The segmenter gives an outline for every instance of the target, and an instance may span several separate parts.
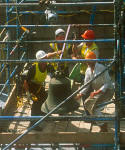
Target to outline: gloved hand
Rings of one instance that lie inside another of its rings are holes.
[[[33,93],[32,96],[32,100],[36,102],[37,100],[38,102],[38,99]]]
[[[90,96],[92,99],[93,97],[103,91],[99,90],[101,89],[98,90],[94,92],[92,92],[91,91]]]

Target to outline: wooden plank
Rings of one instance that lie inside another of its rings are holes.
[[[44,121],[43,124],[42,122],[40,126],[43,128],[42,132],[45,133],[43,132],[48,133],[56,131],[55,130],[55,122],[50,122]]]
[[[56,121],[55,124],[55,130],[52,132],[57,132],[55,133],[60,132],[66,132],[67,130],[67,126],[68,122],[67,121],[63,121],[59,122],[61,121]]]
[[[2,115],[6,115],[7,114],[12,115],[14,110],[16,109],[16,99],[15,94],[16,86],[15,84],[5,104],[5,106],[2,112]]]
[[[13,110],[14,111],[16,107],[16,102],[15,93],[16,85],[14,85],[14,86],[7,100],[6,100],[4,108],[3,107],[2,111],[1,115],[3,116],[8,115],[13,115],[14,114]],[[10,123],[10,121],[6,122],[7,121],[1,121],[0,126],[0,131],[3,130],[5,131],[5,129],[6,131]]]
[[[91,123],[87,123],[83,121],[80,121],[79,129],[78,132],[83,132],[84,131],[85,132],[89,132],[90,130]]]
[[[79,131],[80,121],[69,121],[67,131],[70,132],[78,132]]]
[[[114,133],[99,133],[95,132],[91,133],[85,133],[67,132],[62,132],[52,133],[34,132],[30,132],[30,133],[26,135],[17,142],[17,143],[24,144],[29,144],[36,143],[34,144],[47,143],[75,143],[92,144],[114,144]],[[1,133],[0,136],[0,144],[7,144],[11,142],[19,136],[21,134],[15,133],[16,134],[6,133]],[[120,143],[123,144],[125,143],[125,133],[121,133],[120,136]]]

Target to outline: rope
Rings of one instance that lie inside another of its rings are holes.
[[[65,35],[65,40],[63,41],[66,41],[67,40],[70,28],[70,24],[67,29],[66,36]],[[65,49],[65,47],[66,43],[63,44],[62,52],[60,56],[60,58],[61,60]]]

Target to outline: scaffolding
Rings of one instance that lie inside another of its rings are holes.
[[[114,31],[114,38],[104,38],[91,40],[95,42],[113,43],[114,47],[114,54],[113,58],[107,59],[98,59],[94,61],[103,62],[111,62],[106,69],[107,71],[113,65],[115,64],[115,101],[111,101],[110,103],[115,103],[115,116],[111,117],[96,117],[70,116],[63,116],[55,117],[49,116],[57,109],[72,97],[77,94],[80,90],[92,82],[92,80],[87,84],[82,86],[81,88],[76,91],[65,100],[61,103],[53,110],[46,115],[42,117],[24,117],[4,116],[0,116],[0,120],[17,120],[38,120],[33,126],[28,129],[21,135],[15,134],[13,138],[9,144],[5,143],[0,143],[3,150],[5,150],[11,147],[16,147],[16,143],[22,138],[27,139],[30,137],[27,133],[47,118],[49,120],[66,121],[71,120],[76,121],[80,120],[85,121],[114,121],[115,131],[113,134],[106,134],[112,137],[114,142],[110,141],[104,144],[103,144],[98,140],[98,144],[93,143],[88,146],[84,144],[82,147],[88,150],[92,147],[94,149],[109,149],[120,150],[123,145],[124,138],[124,134],[120,134],[120,123],[124,120],[121,116],[122,105],[124,105],[124,85],[125,81],[124,76],[124,61],[125,57],[124,46],[125,45],[124,40],[124,14],[125,16],[124,8],[125,2],[122,0],[106,0],[101,2],[97,0],[88,2],[84,0],[77,0],[61,1],[61,2],[50,0],[47,6],[56,10],[56,13],[61,15],[70,14],[80,13],[84,11],[78,10],[67,11],[65,10],[58,10],[58,6],[60,8],[75,7],[92,6],[92,10],[90,14],[90,19],[89,24],[70,24],[70,28],[73,27],[83,27],[87,28],[100,27],[112,27]],[[22,67],[26,63],[31,63],[37,61],[34,59],[29,59],[29,53],[27,49],[27,45],[31,43],[33,44],[48,43],[78,43],[86,41],[84,40],[70,40],[66,39],[60,41],[47,39],[43,40],[32,40],[28,39],[29,34],[34,35],[34,29],[39,28],[46,29],[53,29],[59,27],[69,27],[69,24],[48,24],[40,24],[36,25],[28,23],[28,15],[35,14],[45,14],[44,10],[36,11],[37,10],[30,11],[26,11],[22,8],[32,7],[31,8],[35,7],[36,8],[40,6],[38,0],[3,0],[0,2],[0,6],[5,12],[6,16],[5,24],[0,23],[0,39],[1,37],[0,43],[4,47],[0,48],[1,52],[1,58],[0,62],[1,64],[0,73],[1,81],[5,81],[1,85],[1,89],[0,94],[1,98],[7,100],[14,86],[12,78],[13,79],[17,73]],[[44,144],[44,138],[40,139],[37,144],[27,143],[24,142],[24,148],[35,147],[55,149],[57,148],[60,149],[65,147],[77,149],[81,148],[82,139],[77,141],[76,138],[72,138],[73,135],[67,134],[65,136],[65,140],[60,140],[59,145],[56,141],[60,136],[60,134],[55,134],[56,137],[54,143],[51,139],[49,144]],[[94,24],[94,21],[97,9],[95,8],[98,6],[113,6],[114,16],[114,24]],[[79,59],[80,60],[63,59],[50,59],[48,60],[39,60],[42,62],[64,62],[62,61],[71,62],[82,62],[87,60]],[[82,138],[87,137],[91,134],[96,138],[97,135],[100,138],[104,139],[105,135],[103,134],[99,135],[91,133],[78,134],[77,133],[73,136],[79,136]],[[25,17],[25,22],[23,21],[24,24],[21,23],[21,16]],[[15,36],[11,37],[10,32],[14,32]],[[69,141],[68,144],[60,144],[67,141]],[[1,107],[1,111],[4,106],[4,102]],[[8,133],[8,137],[11,138],[11,137]],[[35,137],[38,135],[31,135]],[[43,142],[39,143],[41,139]],[[68,139],[72,139],[72,142]],[[69,32],[67,30],[67,35]],[[3,76],[5,77],[3,80]]]

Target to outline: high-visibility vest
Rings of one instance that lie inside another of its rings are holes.
[[[35,65],[35,75],[33,79],[31,81],[37,84],[41,84],[45,81],[47,74],[47,69],[45,72],[41,72],[39,69],[38,63],[34,63]]]
[[[98,51],[98,47],[95,43],[94,41],[91,46],[91,47],[88,48],[85,43],[83,45],[81,51],[81,55],[83,59],[84,59],[88,52],[96,50]],[[84,74],[85,74],[86,69],[87,67],[86,63],[84,63],[81,68],[81,73]]]
[[[68,54],[68,49],[72,46],[70,44],[66,44],[65,47],[63,55],[63,58],[66,58]],[[53,52],[57,52],[58,50],[58,48],[57,43],[50,43],[50,47],[55,51]],[[57,66],[58,68],[57,63],[51,63],[56,71],[57,70]],[[53,58],[58,59],[60,58],[59,55],[57,55]],[[67,67],[67,65],[68,64],[64,63],[64,67]]]

